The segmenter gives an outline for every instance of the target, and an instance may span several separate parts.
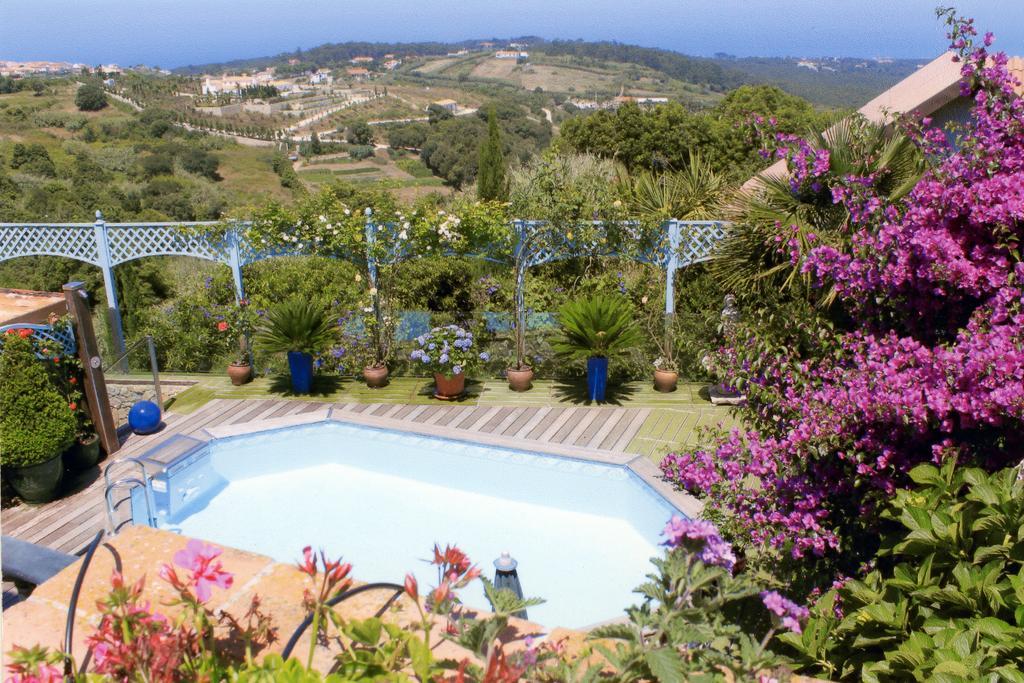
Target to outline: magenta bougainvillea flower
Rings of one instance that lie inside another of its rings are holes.
[[[730,528],[747,535],[754,544],[789,552],[793,558],[846,556],[856,566],[856,539],[877,538],[878,511],[898,487],[909,485],[908,471],[918,463],[956,458],[962,463],[993,469],[1019,461],[1024,451],[1024,268],[1019,247],[1024,238],[1024,106],[1004,54],[990,54],[991,35],[978,45],[971,20],[954,19],[950,39],[962,63],[962,92],[973,100],[973,109],[954,146],[927,121],[902,122],[932,164],[916,186],[902,198],[890,200],[879,190],[877,177],[840,177],[830,171],[829,158],[799,139],[784,138],[794,188],[826,191],[849,210],[846,247],[818,242],[803,252],[792,247],[790,226],[778,225],[774,244],[822,286],[834,286],[845,319],[839,331],[806,330],[817,346],[762,354],[753,333],[717,353],[716,365],[725,382],[740,381],[748,388],[750,428],[721,435],[702,449],[672,454],[660,465],[666,478],[686,490],[705,496],[730,517]]]

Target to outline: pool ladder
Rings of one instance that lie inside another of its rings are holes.
[[[135,489],[141,487],[144,492],[147,525],[156,528],[155,505],[153,500],[152,483],[143,462],[137,458],[125,458],[109,464],[104,470],[104,481],[105,485],[104,496],[110,535],[116,534],[124,526],[134,522],[134,515],[130,515],[128,519],[123,521],[119,524],[116,520],[116,512],[126,501],[131,505],[132,496],[131,492]],[[122,465],[129,465],[137,468],[138,472],[136,476],[123,476],[111,481],[111,471]],[[117,500],[112,500],[112,494],[119,490],[124,490],[127,494]]]

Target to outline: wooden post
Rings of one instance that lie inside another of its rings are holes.
[[[104,449],[109,456],[120,449],[115,420],[110,404],[105,382],[101,359],[87,302],[87,293],[83,282],[71,282],[63,286],[67,307],[73,322],[78,352],[84,371],[84,392],[95,428]]]

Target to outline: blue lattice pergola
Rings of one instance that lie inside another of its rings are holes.
[[[211,222],[139,223],[106,223],[97,210],[95,223],[38,224],[32,223],[0,223],[0,261],[26,256],[48,255],[70,258],[95,265],[102,270],[112,334],[117,347],[123,354],[124,340],[113,269],[116,265],[147,256],[190,256],[223,263],[232,269],[237,298],[244,298],[242,267],[262,259],[285,254],[279,251],[258,250],[245,239],[245,222],[221,231],[222,224]],[[666,278],[665,312],[670,315],[674,309],[674,275],[679,269],[710,259],[715,243],[725,236],[725,223],[720,221],[672,221],[663,224],[666,235],[660,246],[636,258],[664,270]],[[573,257],[571,252],[546,249],[532,250],[525,236],[531,221],[517,221],[516,228],[520,238],[515,250],[516,298],[522,304],[525,274],[530,267]],[[368,216],[367,235],[374,235],[373,224]],[[203,232],[204,225],[211,227],[208,233]]]

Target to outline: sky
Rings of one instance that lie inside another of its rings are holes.
[[[565,39],[610,40],[705,56],[720,52],[741,56],[833,56],[925,58],[945,50],[944,29],[933,13],[937,4],[952,5],[975,19],[979,30],[996,32],[996,47],[1012,54],[1024,55],[1024,0],[364,0],[0,0],[0,59],[25,60],[40,59],[88,63],[145,64],[164,68],[278,54],[329,42],[362,41],[452,41],[526,35]]]

